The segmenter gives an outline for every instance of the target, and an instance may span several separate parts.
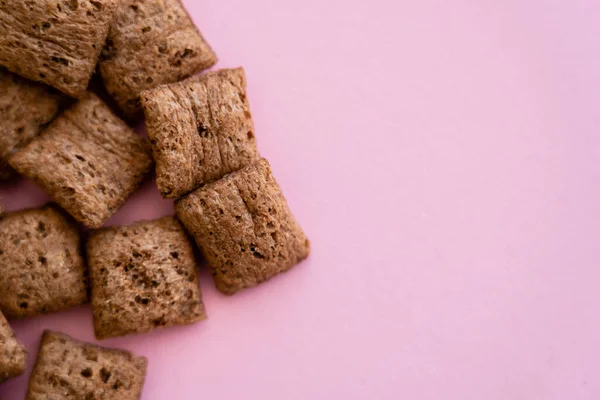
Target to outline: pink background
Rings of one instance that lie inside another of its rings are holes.
[[[260,287],[229,297],[217,293],[205,268],[201,273],[201,284],[210,318],[203,323],[102,342],[149,356],[150,364],[143,399],[441,399],[472,400],[600,399],[600,271],[598,263],[600,250],[600,4],[597,0],[369,0],[305,0],[301,1],[187,0],[188,9],[220,56],[219,67],[245,66],[260,152],[270,161],[295,214],[312,240],[313,250],[308,262]],[[43,328],[57,329],[92,342],[91,310],[87,307],[14,323],[18,335],[31,350],[33,360]],[[172,202],[162,201],[151,183],[133,197],[110,223],[123,223],[172,214]],[[0,190],[11,210],[45,202],[44,194],[25,182]],[[7,400],[23,399],[26,388],[26,376],[1,386],[0,395]]]

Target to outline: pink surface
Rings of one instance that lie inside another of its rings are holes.
[[[598,266],[600,231],[600,3],[595,0],[541,0],[299,1],[187,0],[188,9],[220,56],[219,67],[245,66],[260,150],[269,159],[299,221],[312,239],[313,251],[309,261],[264,285],[229,298],[217,293],[206,270],[200,276],[210,320],[196,325],[106,341],[104,345],[124,347],[149,357],[150,363],[143,399],[258,399],[571,400],[600,398],[600,270]],[[15,323],[17,334],[31,350],[33,360],[43,328],[58,329],[84,340],[94,340],[89,306]],[[121,223],[170,214],[173,208],[150,183],[130,200],[110,223]],[[44,203],[45,195],[25,182],[0,190],[11,209]],[[10,400],[23,399],[27,377],[0,386],[0,397]]]

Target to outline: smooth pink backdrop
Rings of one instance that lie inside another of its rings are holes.
[[[301,1],[187,0],[188,9],[221,58],[218,67],[245,66],[260,150],[270,161],[295,214],[312,240],[313,252],[308,262],[261,286],[229,298],[217,293],[206,270],[201,271],[201,284],[210,319],[203,323],[102,342],[146,355],[150,361],[143,399],[257,399],[572,400],[600,398],[600,246],[600,3],[596,0],[370,0],[305,0]],[[80,339],[94,341],[89,306],[15,323],[17,334],[30,349],[33,361],[43,328],[59,329]],[[172,214],[172,202],[162,201],[151,183],[131,199],[110,223],[125,223]],[[26,181],[0,190],[11,210],[43,203],[47,198]],[[7,400],[23,399],[28,375],[0,386],[0,395]]]

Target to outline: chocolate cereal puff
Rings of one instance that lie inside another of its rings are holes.
[[[0,314],[0,384],[10,378],[15,377],[24,373],[26,369],[27,358],[28,354],[24,346],[20,343],[17,340],[12,329],[1,311]]]
[[[95,69],[98,58],[107,36],[109,28],[118,0],[38,0],[34,1],[14,0],[2,0],[0,4],[0,65],[30,80],[46,83],[73,97],[79,98],[84,95],[91,76]]]
[[[88,260],[90,269],[95,332],[98,339],[148,331],[158,327],[175,325],[190,324],[206,318],[196,275],[196,265],[192,245],[179,221],[171,216],[157,220],[139,222],[133,225],[107,228],[92,233],[87,245]]]
[[[42,134],[13,156],[9,161],[12,167],[44,188],[58,204],[83,224],[91,228],[99,227],[119,209],[126,200],[140,185],[152,167],[151,151],[147,142],[134,132],[121,120],[114,115],[105,104],[92,93],[88,93],[85,97],[58,117],[54,121]]]
[[[38,135],[47,124],[54,118],[58,111],[62,96],[57,92],[48,86],[26,80],[0,67],[0,180],[7,180],[16,177],[16,173],[8,164],[8,158],[16,151]]]
[[[308,256],[310,249],[309,241],[294,218],[266,160],[262,159],[238,171],[233,173],[218,181],[208,184],[177,201],[176,210],[177,215],[195,239],[210,267],[217,287],[222,293],[233,294],[242,289],[254,286],[284,271],[288,270]]]
[[[99,69],[108,92],[112,95],[128,118],[134,118],[141,114],[139,95],[142,91],[163,84],[176,82],[213,66],[217,61],[216,55],[200,33],[179,0],[123,0],[111,25],[107,45],[102,53]]]
[[[86,267],[81,253],[80,238],[76,224],[73,220],[54,205],[10,213],[0,220],[0,310],[9,318],[27,317],[49,312],[57,311],[88,302]]]
[[[204,183],[216,180],[227,174],[242,168],[259,158],[251,115],[246,94],[246,82],[244,70],[240,68],[222,70],[190,78],[183,82],[159,87],[143,93],[141,98],[146,118],[146,124],[156,163],[156,183],[163,197],[174,198],[189,192]]]
[[[26,400],[72,399],[117,400],[137,400],[141,398],[147,367],[147,359],[124,350],[106,348],[75,340],[65,334],[49,331],[45,331],[42,337],[41,343],[34,369],[30,378]]]

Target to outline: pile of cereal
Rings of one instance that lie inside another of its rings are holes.
[[[267,161],[259,155],[246,89],[246,78],[243,68],[225,69],[195,75],[216,65],[218,59],[179,0],[4,0],[0,4],[0,180],[11,180],[21,174],[43,188],[55,202],[38,208],[5,213],[1,205],[0,234],[0,382],[25,372],[28,352],[18,341],[6,320],[36,316],[91,302],[95,334],[98,340],[205,320],[207,316],[198,284],[195,245],[207,261],[218,290],[229,295],[258,284],[295,266],[309,255],[309,241],[294,218]],[[148,360],[128,352],[80,342],[61,333],[45,331],[30,380],[27,399],[100,398],[137,399],[141,396]],[[102,227],[155,170],[157,188],[164,198],[175,199],[175,216],[123,226]],[[95,71],[120,110],[115,112],[87,87]],[[149,141],[138,135],[129,125],[145,117]],[[91,229],[84,237],[81,227]]]

